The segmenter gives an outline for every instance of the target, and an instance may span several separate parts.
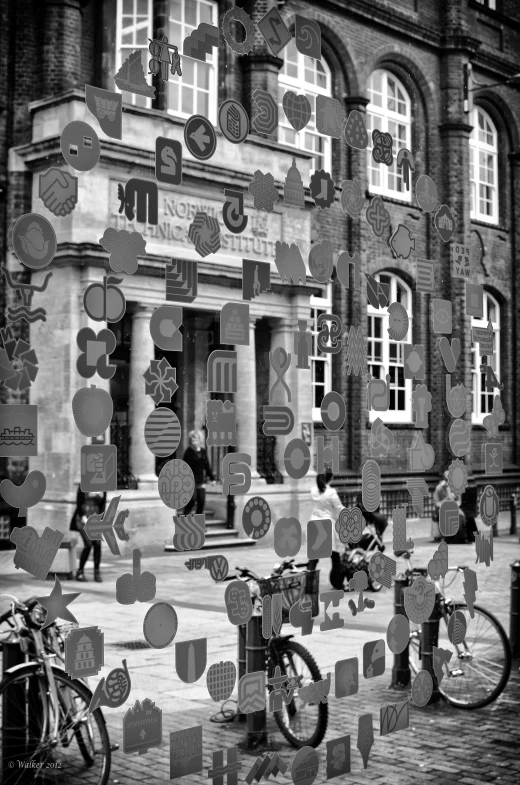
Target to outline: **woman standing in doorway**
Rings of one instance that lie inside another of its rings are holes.
[[[188,515],[196,504],[196,514],[201,514],[204,510],[206,492],[205,485],[205,477],[209,477],[213,485],[215,484],[215,479],[204,448],[202,448],[200,435],[197,431],[193,430],[189,432],[189,447],[184,451],[183,459],[189,466],[193,472],[195,483],[195,491],[193,496],[184,509],[183,514]]]
[[[91,514],[101,514],[105,512],[106,504],[106,493],[101,494],[85,493],[78,488],[76,504],[76,508],[72,517],[69,530],[78,532],[82,539],[84,546],[80,556],[79,567],[76,574],[76,580],[86,582],[87,579],[84,574],[84,569],[92,548],[93,548],[94,568],[94,579],[98,582],[102,582],[100,571],[101,553],[101,540],[90,540],[85,532],[84,527]]]

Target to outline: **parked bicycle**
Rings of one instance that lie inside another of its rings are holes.
[[[287,559],[275,567],[270,577],[262,578],[246,568],[236,567],[237,577],[249,583],[255,614],[260,615],[262,598],[278,593],[282,594],[282,624],[289,622],[289,609],[298,601],[303,600],[311,603],[314,615],[318,615],[319,572],[299,569],[308,565],[295,565],[293,559]],[[321,702],[304,702],[295,695],[277,711],[273,712],[275,720],[280,730],[289,743],[296,748],[307,746],[317,747],[325,737],[328,721],[328,704]],[[289,678],[301,688],[322,680],[321,672],[314,658],[308,650],[298,642],[293,640],[293,635],[273,635],[266,642],[266,660],[265,664],[267,679],[272,679],[278,675]],[[268,685],[268,695],[276,688],[272,685]]]
[[[489,704],[498,698],[507,685],[511,670],[511,650],[505,630],[495,616],[476,602],[473,607],[475,615],[472,619],[466,603],[453,600],[447,597],[445,592],[451,586],[457,575],[463,573],[465,566],[448,567],[448,573],[454,574],[453,579],[446,586],[446,579],[436,580],[436,606],[432,615],[439,615],[438,647],[455,651],[450,661],[443,665],[444,676],[439,686],[439,691],[449,704],[462,709],[477,709]],[[409,660],[412,671],[416,673],[421,669],[422,651],[422,626],[410,623],[411,631],[409,643]],[[451,644],[448,635],[448,625],[451,615],[456,611],[463,611],[467,625],[467,633],[461,644]],[[395,556],[404,558],[407,564],[405,574],[412,583],[419,575],[427,576],[427,568],[413,568],[411,561],[411,554],[407,551],[396,551]]]
[[[11,595],[0,595],[0,599],[9,599],[10,609],[0,616],[0,643],[17,643],[25,656],[26,661],[7,670],[0,684],[0,772],[2,785],[19,785],[29,783],[61,783],[72,785],[88,782],[92,785],[107,785],[109,778],[112,752],[119,745],[111,745],[101,709],[88,713],[92,694],[84,681],[70,679],[63,669],[64,647],[62,631],[55,623],[43,630],[44,612],[35,598],[23,603]]]
[[[374,592],[379,592],[382,588],[382,584],[374,580],[371,576],[368,567],[372,555],[376,552],[383,552],[385,547],[375,526],[370,524],[366,527],[371,531],[364,536],[358,546],[347,546],[342,554],[333,559],[333,565],[329,577],[332,586],[336,589],[348,589],[348,584],[353,575],[360,570],[366,571],[367,576],[368,588]]]

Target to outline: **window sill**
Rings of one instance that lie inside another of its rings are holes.
[[[405,430],[420,430],[422,429],[417,429],[415,425],[412,421],[408,422],[402,422],[396,421],[384,420],[379,416],[385,412],[376,412],[382,421],[385,426],[390,426],[394,429]],[[370,430],[372,426],[373,422],[369,420],[366,425],[366,430]]]
[[[494,223],[486,221],[476,218],[470,218],[470,223],[490,229],[490,228],[508,234],[509,230],[505,226],[498,223]]]
[[[366,191],[366,196],[371,199],[376,196],[380,196],[383,201],[401,206],[411,207],[418,212],[421,212],[420,208],[413,204],[412,200],[404,200],[399,198],[376,192],[373,192],[368,189]]]

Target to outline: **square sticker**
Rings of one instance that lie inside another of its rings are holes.
[[[450,246],[451,273],[452,277],[462,278],[468,280],[471,276],[470,247],[458,243],[452,242]]]
[[[315,559],[330,558],[332,551],[332,519],[321,519],[319,520],[312,520],[307,523],[307,555],[308,559]]]
[[[0,457],[33,457],[38,455],[38,422],[37,418],[38,406],[26,404],[0,404]]]
[[[483,319],[483,295],[484,291],[482,285],[470,283],[468,280],[465,285],[466,303],[466,314],[476,318]]]
[[[117,490],[117,449],[115,445],[86,445],[81,448],[81,468],[80,487],[83,492],[104,492]]]
[[[355,657],[337,661],[335,665],[335,698],[343,698],[358,693],[358,658]]]

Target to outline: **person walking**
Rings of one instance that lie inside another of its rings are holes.
[[[204,510],[206,493],[205,480],[206,476],[210,478],[212,485],[215,485],[215,478],[208,460],[206,451],[201,445],[201,438],[197,431],[193,430],[189,432],[189,447],[184,451],[183,459],[189,466],[193,472],[195,483],[195,490],[193,496],[184,508],[183,514],[188,515],[192,510],[196,505],[196,514],[201,514]]]
[[[331,470],[327,469],[324,474],[317,474],[316,479],[316,486],[311,489],[312,508],[311,519],[315,520],[327,518],[332,520],[333,530],[333,548],[331,556],[332,566],[332,571],[339,569],[340,557],[340,552],[343,548],[335,528],[335,524],[340,513],[344,508],[337,492],[330,484],[333,478],[333,474]],[[314,559],[309,561],[308,566],[308,570],[315,570],[318,560]]]
[[[85,493],[78,487],[76,503],[76,508],[73,514],[70,524],[70,530],[78,532],[83,542],[84,547],[80,555],[79,567],[76,573],[76,580],[86,582],[87,580],[84,573],[84,568],[93,547],[94,571],[94,579],[98,582],[103,582],[100,571],[101,555],[101,540],[90,540],[84,529],[86,523],[89,517],[93,514],[101,514],[105,512],[106,504],[106,494]]]

